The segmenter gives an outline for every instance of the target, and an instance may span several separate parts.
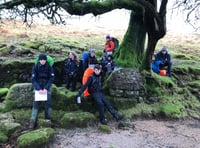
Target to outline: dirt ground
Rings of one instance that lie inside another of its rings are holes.
[[[58,130],[53,143],[50,148],[109,148],[200,148],[200,121],[195,120],[173,121],[144,120],[136,120],[132,122],[135,128],[131,128],[124,130],[117,128],[117,124],[113,123],[109,124],[112,128],[112,132],[109,134],[103,133],[99,131],[98,126],[94,128],[81,129],[71,130]]]

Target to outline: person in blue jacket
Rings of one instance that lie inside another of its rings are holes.
[[[165,46],[163,46],[161,50],[156,54],[155,58],[155,62],[159,65],[159,69],[161,69],[165,67],[167,67],[167,76],[171,77],[171,66],[172,68],[171,56],[168,52],[168,48]]]
[[[66,88],[69,89],[72,82],[71,91],[75,91],[76,89],[76,84],[78,69],[78,64],[77,57],[75,53],[76,52],[70,52],[69,57],[66,61],[65,64],[65,72],[67,77],[66,78]]]
[[[38,58],[39,62],[33,66],[31,78],[34,89],[40,93],[38,94],[47,94],[47,101],[45,101],[45,119],[52,121],[51,120],[50,112],[51,110],[51,84],[53,83],[54,79],[54,72],[53,68],[47,61],[47,56],[44,54],[40,54]],[[39,107],[41,103],[41,101],[35,101],[34,99],[32,110],[31,118],[29,127],[30,129],[34,129],[36,125],[38,113]]]

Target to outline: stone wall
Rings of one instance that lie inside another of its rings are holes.
[[[125,102],[126,100],[128,105],[132,106],[131,103],[131,102],[135,102],[140,101],[145,99],[145,95],[146,93],[142,77],[138,69],[126,68],[121,68],[123,69],[119,69],[115,70],[109,78],[107,82],[106,88],[109,96],[115,100],[119,104],[121,104],[117,101],[121,101]]]

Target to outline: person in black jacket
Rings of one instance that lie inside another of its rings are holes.
[[[111,74],[111,73],[114,69],[116,66],[116,65],[113,59],[112,55],[108,55],[108,56],[102,58],[101,64],[103,67],[103,68],[108,75]]]
[[[54,72],[52,66],[51,67],[47,61],[47,56],[44,54],[40,54],[38,58],[39,62],[33,66],[32,70],[32,74],[31,78],[33,86],[36,92],[37,90],[39,94],[47,94],[47,101],[45,101],[45,119],[52,121],[51,120],[50,112],[51,110],[51,92],[50,88],[52,83],[53,83],[54,77]],[[34,99],[33,105],[31,119],[29,127],[30,129],[34,129],[36,125],[38,112],[41,101],[35,101]]]
[[[71,91],[75,91],[76,87],[76,83],[78,70],[78,63],[76,54],[74,52],[70,52],[69,57],[66,61],[65,64],[66,81],[66,88],[69,89],[70,87],[70,85],[72,82]]]
[[[102,124],[107,124],[107,119],[105,118],[104,111],[104,105],[113,116],[116,120],[117,122],[125,117],[123,115],[119,115],[115,109],[113,108],[105,97],[105,96],[103,92],[101,78],[101,65],[97,64],[94,67],[94,71],[92,75],[89,77],[87,81],[80,89],[77,96],[78,96],[78,99],[87,87],[88,87],[88,92],[92,95],[98,106],[99,111],[99,115],[100,121]]]
[[[167,76],[171,77],[171,69],[172,65],[170,53],[169,55],[168,50],[166,46],[163,46],[161,50],[162,51],[160,51],[156,54],[155,59],[156,63],[158,60],[159,64],[159,69],[163,69],[162,68],[167,66]]]
[[[95,64],[98,64],[98,61],[96,57],[96,50],[95,49],[91,49],[89,52],[89,54],[87,58],[85,59],[84,66],[84,70],[82,71],[84,71],[89,67],[94,67]]]

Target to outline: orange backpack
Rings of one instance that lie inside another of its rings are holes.
[[[82,80],[82,84],[84,85],[87,81],[90,76],[94,71],[94,68],[87,68],[84,73]],[[90,96],[90,92],[89,94],[88,89],[87,87],[83,93],[85,97],[86,97]]]

